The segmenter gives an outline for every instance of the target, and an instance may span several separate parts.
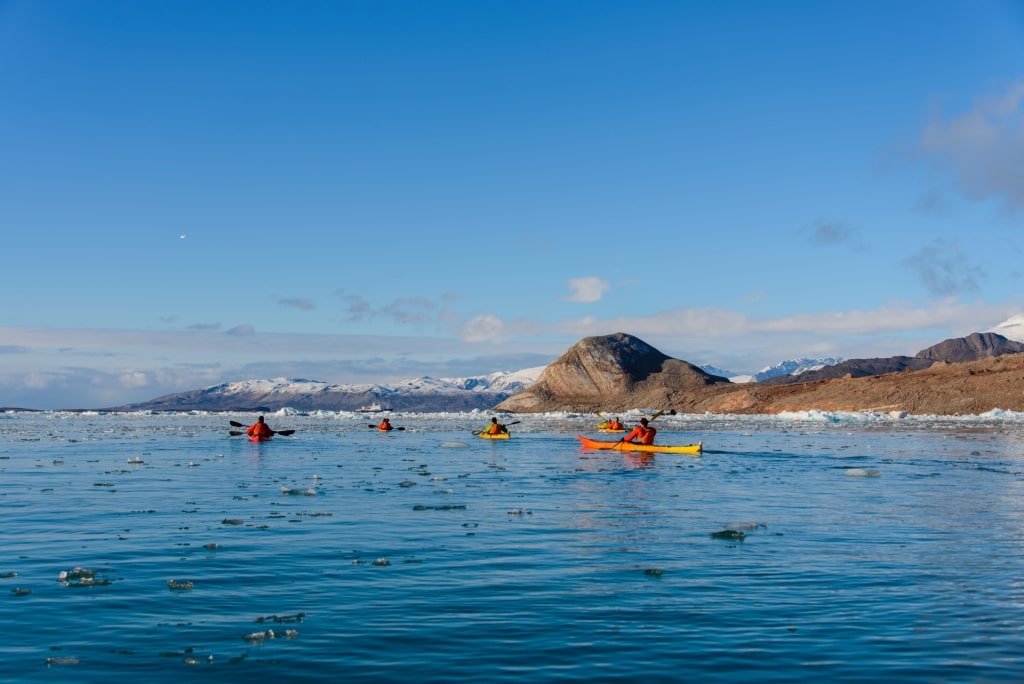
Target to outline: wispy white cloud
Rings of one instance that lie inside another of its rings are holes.
[[[960,294],[971,294],[980,291],[979,281],[985,278],[985,273],[981,268],[970,264],[958,244],[936,241],[932,244],[924,246],[914,255],[904,260],[904,264],[915,272],[930,294],[942,297]]]
[[[729,309],[676,307],[643,317],[583,317],[550,323],[534,319],[505,320],[494,314],[481,314],[461,324],[458,337],[276,334],[258,333],[246,325],[247,334],[238,335],[209,331],[140,331],[21,328],[0,328],[0,336],[13,353],[0,354],[0,394],[4,405],[44,408],[108,407],[150,399],[164,394],[254,377],[307,377],[330,382],[394,382],[422,375],[441,376],[482,374],[541,365],[555,359],[583,337],[621,332],[634,334],[667,354],[695,363],[710,363],[737,372],[751,372],[789,358],[830,355],[857,358],[913,354],[944,339],[985,331],[1024,310],[1020,301],[991,305],[948,297],[919,307],[896,301],[868,310],[834,311],[760,318]]]
[[[505,331],[505,324],[500,318],[492,314],[485,314],[473,318],[461,326],[460,333],[460,339],[469,342],[486,342],[503,340]]]
[[[422,324],[433,321],[438,306],[426,298],[404,298],[396,300],[384,307],[382,314],[400,323],[407,324]]]
[[[811,245],[824,247],[843,246],[859,250],[866,249],[861,238],[859,229],[844,221],[838,220],[825,221],[819,219],[812,224],[807,232],[808,236],[808,241]]]
[[[947,119],[939,115],[926,125],[920,134],[919,151],[936,170],[949,177],[966,197],[973,200],[999,199],[1012,209],[1024,209],[1024,138],[1024,82],[1011,84],[1003,93],[987,96],[978,100],[970,111]]]
[[[568,285],[572,293],[565,298],[566,301],[585,303],[591,303],[600,301],[604,293],[609,290],[610,285],[607,281],[595,276],[588,276],[568,280]]]
[[[287,298],[278,299],[278,304],[285,307],[309,311],[316,308],[315,304],[310,298],[296,297],[291,297]]]

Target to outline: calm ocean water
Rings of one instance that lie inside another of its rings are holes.
[[[306,415],[285,412],[268,416],[271,427],[297,432],[259,445],[228,435],[228,419],[250,423],[253,415],[0,414],[0,611],[0,682],[212,681],[282,682],[617,681],[773,682],[1024,682],[1024,415],[998,413],[980,418],[928,419],[817,414],[780,417],[666,416],[658,419],[659,443],[705,442],[702,457],[582,451],[574,435],[595,435],[596,416],[569,414],[520,416],[507,443],[472,437],[490,414],[391,414],[404,431],[381,435],[367,427],[374,417],[349,413]],[[743,531],[742,540],[712,536],[726,530]]]

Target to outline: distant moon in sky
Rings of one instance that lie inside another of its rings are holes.
[[[180,237],[182,239],[184,239],[188,236],[185,234],[181,234]]]

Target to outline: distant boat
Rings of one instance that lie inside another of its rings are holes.
[[[362,406],[358,410],[358,412],[371,413],[376,413],[390,411],[393,409],[383,407],[378,403],[373,403],[371,404]]]

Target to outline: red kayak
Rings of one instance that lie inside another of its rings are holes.
[[[265,436],[251,436],[249,439],[250,442],[261,442],[268,441],[272,439],[273,435],[269,435]]]

